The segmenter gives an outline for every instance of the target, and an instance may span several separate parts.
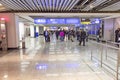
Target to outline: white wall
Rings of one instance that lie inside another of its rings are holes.
[[[34,26],[32,25],[30,25],[30,37],[34,37]]]
[[[19,22],[19,40],[22,40],[22,38],[25,38],[25,30],[24,23],[23,22]]]
[[[19,18],[16,14],[15,17],[15,23],[16,33],[15,35],[16,39],[16,43],[15,41],[16,44],[16,48],[19,44],[19,26],[18,28],[19,24]]]
[[[18,17],[14,15],[16,14],[13,13],[0,13],[0,17],[1,17],[5,18],[6,22],[7,30],[8,44],[8,48],[18,48],[19,44],[18,46],[18,32],[17,34],[18,26],[18,22],[17,24],[18,20]]]
[[[107,19],[105,20],[104,21],[104,39],[107,40],[113,40],[114,39],[113,35],[114,37],[114,19]]]
[[[25,31],[24,29],[25,33],[25,37],[28,37],[30,33],[30,24],[28,23],[24,23],[24,25]]]
[[[39,33],[39,26],[36,26],[36,32]]]
[[[44,30],[44,27],[43,26],[39,26],[39,34],[43,34]]]

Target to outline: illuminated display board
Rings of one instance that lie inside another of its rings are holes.
[[[91,24],[90,19],[88,18],[82,18],[81,20],[81,24]]]
[[[47,24],[65,24],[65,19],[47,19]]]
[[[66,19],[66,24],[80,24],[80,19],[78,18],[71,18],[69,19],[70,18]]]
[[[37,24],[46,24],[47,23],[46,19],[34,19],[34,23]]]
[[[91,18],[91,24],[100,24],[101,23],[101,19],[97,18],[93,18],[92,20]]]
[[[37,18],[38,19],[34,19],[34,23],[37,24],[80,24],[80,19],[78,18],[55,18],[47,19],[49,18],[45,19]]]

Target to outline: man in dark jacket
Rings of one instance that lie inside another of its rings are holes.
[[[80,37],[80,33],[78,29],[76,32],[77,39],[78,41]]]
[[[117,28],[119,29],[115,30],[115,42],[118,42],[118,34],[120,30],[120,28]]]
[[[44,31],[44,33],[45,41],[48,42],[50,41],[49,33],[47,29]]]
[[[59,36],[59,32],[60,33],[57,29],[56,34],[56,38],[58,41]]]
[[[85,44],[86,32],[82,29],[80,38],[81,38],[79,42],[79,44],[80,46],[83,41],[83,46],[85,46]]]

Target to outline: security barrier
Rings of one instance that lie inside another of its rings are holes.
[[[117,79],[115,80],[119,80],[119,76],[120,72],[119,74],[120,60],[120,48],[118,47],[120,44],[120,43],[110,42],[112,41],[105,41],[104,43],[102,42],[98,42],[100,43],[93,41],[89,41],[93,44],[95,45],[91,45],[91,54],[90,52],[91,56],[91,60],[94,61],[92,60],[97,60],[99,63],[101,67],[102,68],[103,68],[110,73]],[[96,48],[97,46],[97,50]]]

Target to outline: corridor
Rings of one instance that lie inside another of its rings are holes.
[[[26,49],[23,49],[11,51],[10,50],[8,54],[5,52],[3,53],[7,55],[5,55],[1,56],[0,59],[0,80],[114,80],[114,77],[112,76],[102,68],[100,67],[99,62],[95,60],[91,61],[90,55],[91,51],[91,45],[93,45],[92,43],[88,42],[87,41],[86,46],[79,46],[77,41],[72,42],[67,40],[63,42],[59,41],[60,40],[56,41],[55,39],[52,39],[50,43],[46,43],[45,44],[43,36],[38,38],[27,38],[26,41]],[[96,49],[98,49],[97,46]],[[2,53],[1,51],[0,53]]]

